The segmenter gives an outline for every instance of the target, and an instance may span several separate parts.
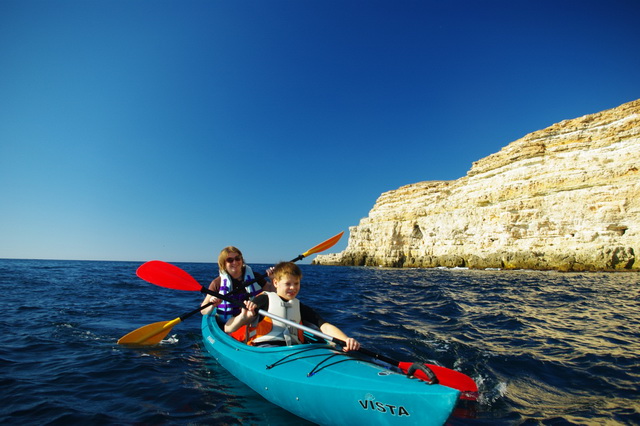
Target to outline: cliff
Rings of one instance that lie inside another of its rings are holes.
[[[367,217],[351,228],[348,246],[342,253],[317,256],[313,264],[356,265],[407,267],[453,267],[556,270],[569,271],[640,270],[640,173],[640,99],[613,109],[561,122],[512,142],[496,153],[475,162],[465,177],[452,181],[429,181],[412,184],[381,194]]]

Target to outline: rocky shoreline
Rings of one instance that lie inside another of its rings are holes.
[[[313,264],[400,267],[453,267],[574,271],[640,271],[640,230],[640,99],[612,109],[561,122],[512,142],[497,152],[474,163],[467,175],[454,181],[428,181],[409,185],[381,194],[368,216],[351,228],[347,249],[340,253],[317,255]]]

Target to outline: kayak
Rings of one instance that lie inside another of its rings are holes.
[[[254,347],[238,341],[226,334],[218,325],[214,315],[204,315],[202,321],[202,333],[205,346],[213,358],[238,379],[269,401],[302,418],[321,425],[351,425],[363,422],[388,425],[441,425],[445,423],[455,407],[460,395],[459,390],[437,384],[430,384],[368,360],[356,352],[345,353],[329,344],[317,343],[280,347]]]

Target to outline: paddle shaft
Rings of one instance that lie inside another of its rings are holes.
[[[178,318],[182,321],[198,313],[204,309],[214,304],[214,302],[208,302],[208,303],[188,313],[182,315]]]
[[[258,278],[254,278],[256,277],[253,278],[242,282],[246,286],[255,282],[258,281]],[[298,261],[303,259],[305,257],[302,253],[295,258],[290,261],[292,263],[294,263]],[[268,277],[268,273],[266,271],[262,274]]]
[[[153,283],[171,288],[174,288],[173,281],[181,282],[182,284],[187,283],[189,289],[197,290],[202,286],[187,273],[172,265],[157,261],[154,261],[146,263],[139,268],[137,274],[142,278],[148,280]],[[124,336],[118,340],[118,344],[131,343],[140,344],[149,343],[153,344],[157,343],[177,324],[214,304],[213,301],[201,306],[201,307],[180,316],[171,321],[154,323],[140,328]],[[290,261],[296,262],[312,254],[326,250],[335,245],[340,239],[344,232],[341,232],[313,247]],[[245,283],[245,286],[257,280],[253,279]],[[155,279],[160,279],[161,284]]]
[[[339,233],[325,241],[317,245],[303,253],[299,255],[289,262],[293,263],[303,259],[308,256],[328,249],[335,245],[339,241],[342,236],[344,231]],[[246,286],[258,280],[255,278],[244,282]],[[263,275],[267,275],[266,271]]]

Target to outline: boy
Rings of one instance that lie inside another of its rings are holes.
[[[302,276],[300,268],[292,262],[281,262],[273,269],[272,280],[277,292],[264,292],[256,297],[253,301],[245,301],[245,306],[239,315],[229,319],[224,328],[225,332],[232,333],[247,324],[254,322],[249,328],[248,344],[255,346],[282,346],[302,343],[303,339],[301,331],[270,318],[261,316],[257,318],[257,311],[261,309],[278,316],[299,323],[305,322],[315,325],[324,333],[347,342],[344,351],[357,350],[361,347],[356,340],[347,336],[338,328],[327,322],[311,308],[301,303],[296,297],[300,290],[300,283]],[[257,324],[253,321],[257,319]]]

